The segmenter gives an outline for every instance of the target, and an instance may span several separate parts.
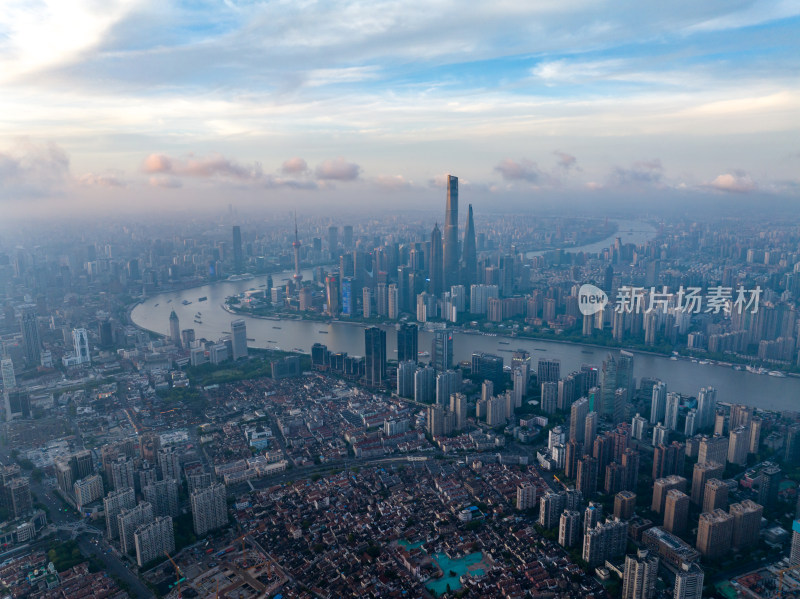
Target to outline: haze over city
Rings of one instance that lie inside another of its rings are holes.
[[[170,3],[151,0],[0,0],[0,598],[22,599],[789,599],[800,591],[800,0],[646,3],[582,0],[470,3],[451,0],[232,0]]]

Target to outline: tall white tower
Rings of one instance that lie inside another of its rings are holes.
[[[79,364],[87,363],[91,363],[91,357],[87,330],[84,328],[73,329],[73,339],[75,355]]]

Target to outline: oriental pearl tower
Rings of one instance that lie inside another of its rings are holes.
[[[295,239],[292,244],[294,252],[294,261],[295,271],[293,278],[296,287],[300,287],[303,276],[300,269],[300,250],[301,244],[298,237],[298,231],[297,227],[296,214],[295,215]]]

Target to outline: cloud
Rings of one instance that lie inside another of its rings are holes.
[[[264,173],[260,164],[245,165],[226,158],[218,153],[203,157],[195,157],[192,153],[182,158],[178,158],[156,153],[147,156],[142,164],[142,171],[150,175],[149,184],[154,187],[171,188],[182,187],[182,179],[188,178],[225,183],[243,184],[270,189],[282,188],[300,190],[312,190],[321,188],[317,181],[308,179],[304,180],[295,178],[309,172],[308,165],[304,159],[296,157],[284,161],[279,171],[287,177]],[[347,163],[343,165],[336,161],[330,161],[331,165],[322,173],[330,179],[347,180],[348,171],[346,167],[359,167]],[[358,175],[357,169],[354,178]]]
[[[311,87],[318,87],[335,84],[359,82],[377,78],[378,74],[378,68],[374,66],[361,66],[359,67],[350,67],[330,69],[318,69],[312,70],[306,74],[305,85]]]
[[[540,182],[544,174],[535,162],[525,159],[520,160],[519,162],[506,158],[497,165],[494,170],[500,172],[505,180],[522,180],[534,183]]]
[[[440,189],[446,189],[448,173],[440,173],[429,179],[427,183],[429,188]]]
[[[627,62],[617,59],[608,59],[610,60],[579,61],[558,60],[541,62],[531,70],[531,74],[544,81],[546,85],[553,85],[557,83],[582,83],[593,80],[609,78],[627,66]]]
[[[730,173],[721,174],[708,184],[709,187],[720,191],[738,193],[744,193],[756,190],[757,186],[750,176],[742,171],[737,171]]]
[[[143,166],[143,170],[148,173],[171,172],[172,168],[172,162],[167,156],[160,154],[150,154],[145,160]]]
[[[574,156],[564,152],[559,151],[555,151],[554,154],[558,157],[558,161],[557,165],[565,170],[568,170],[574,167],[578,168],[577,167],[577,158]]]
[[[24,139],[20,139],[7,151],[0,151],[0,198],[15,199],[25,197],[39,197],[62,191],[63,186],[69,181],[69,158],[63,149],[53,143],[39,143]]]
[[[202,178],[216,177],[239,180],[258,180],[262,178],[263,174],[260,164],[256,163],[250,166],[242,165],[217,154],[199,158],[190,155],[182,159],[177,159],[161,154],[150,154],[143,163],[143,172],[151,174],[161,173],[169,175]]]
[[[352,181],[357,179],[360,173],[361,169],[357,164],[348,162],[341,156],[331,160],[327,160],[319,164],[316,168],[315,172],[317,179],[325,181],[329,180],[342,181]]]
[[[119,175],[112,173],[96,174],[92,173],[88,173],[83,175],[78,179],[78,183],[83,186],[94,187],[119,188],[126,187],[126,182],[119,177]]]
[[[281,172],[288,175],[302,174],[308,171],[308,167],[307,163],[303,158],[297,157],[293,157],[283,162],[281,169]]]
[[[634,162],[630,168],[616,167],[612,172],[611,177],[614,182],[619,185],[656,185],[661,183],[663,176],[663,168],[660,159],[651,159],[653,160],[638,161]]]

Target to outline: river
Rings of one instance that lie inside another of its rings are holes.
[[[635,377],[655,377],[666,382],[669,390],[694,395],[704,386],[716,387],[718,401],[745,404],[766,409],[800,411],[800,379],[792,377],[781,378],[734,370],[730,367],[680,360],[644,353],[636,353],[634,371]],[[198,338],[217,339],[230,331],[230,321],[236,318],[223,308],[225,298],[250,289],[264,289],[267,280],[265,276],[246,281],[222,281],[187,290],[163,293],[148,298],[133,309],[130,317],[137,326],[162,334],[169,334],[169,313],[174,309],[179,318],[181,329],[194,328]],[[308,353],[315,342],[324,343],[331,351],[344,351],[352,355],[364,355],[363,325],[339,321],[329,323],[288,319],[270,320],[245,316],[250,347],[266,348],[298,349]],[[470,359],[472,352],[479,351],[501,355],[509,365],[512,350],[519,348],[530,352],[534,370],[538,358],[560,359],[562,376],[586,364],[601,367],[603,360],[611,349],[567,343],[530,339],[495,337],[455,332],[454,337],[454,359],[458,361]],[[621,222],[619,231],[611,238],[583,248],[575,248],[568,251],[601,251],[619,235],[623,243],[644,241],[656,231],[647,225]],[[394,326],[386,325],[388,358],[396,358],[396,335]],[[432,333],[422,330],[419,335],[420,351],[431,351]],[[272,274],[276,284],[290,277],[292,272]],[[194,322],[197,311],[201,313],[201,324]],[[304,278],[311,278],[311,270],[303,270]],[[207,301],[197,301],[205,295]]]

